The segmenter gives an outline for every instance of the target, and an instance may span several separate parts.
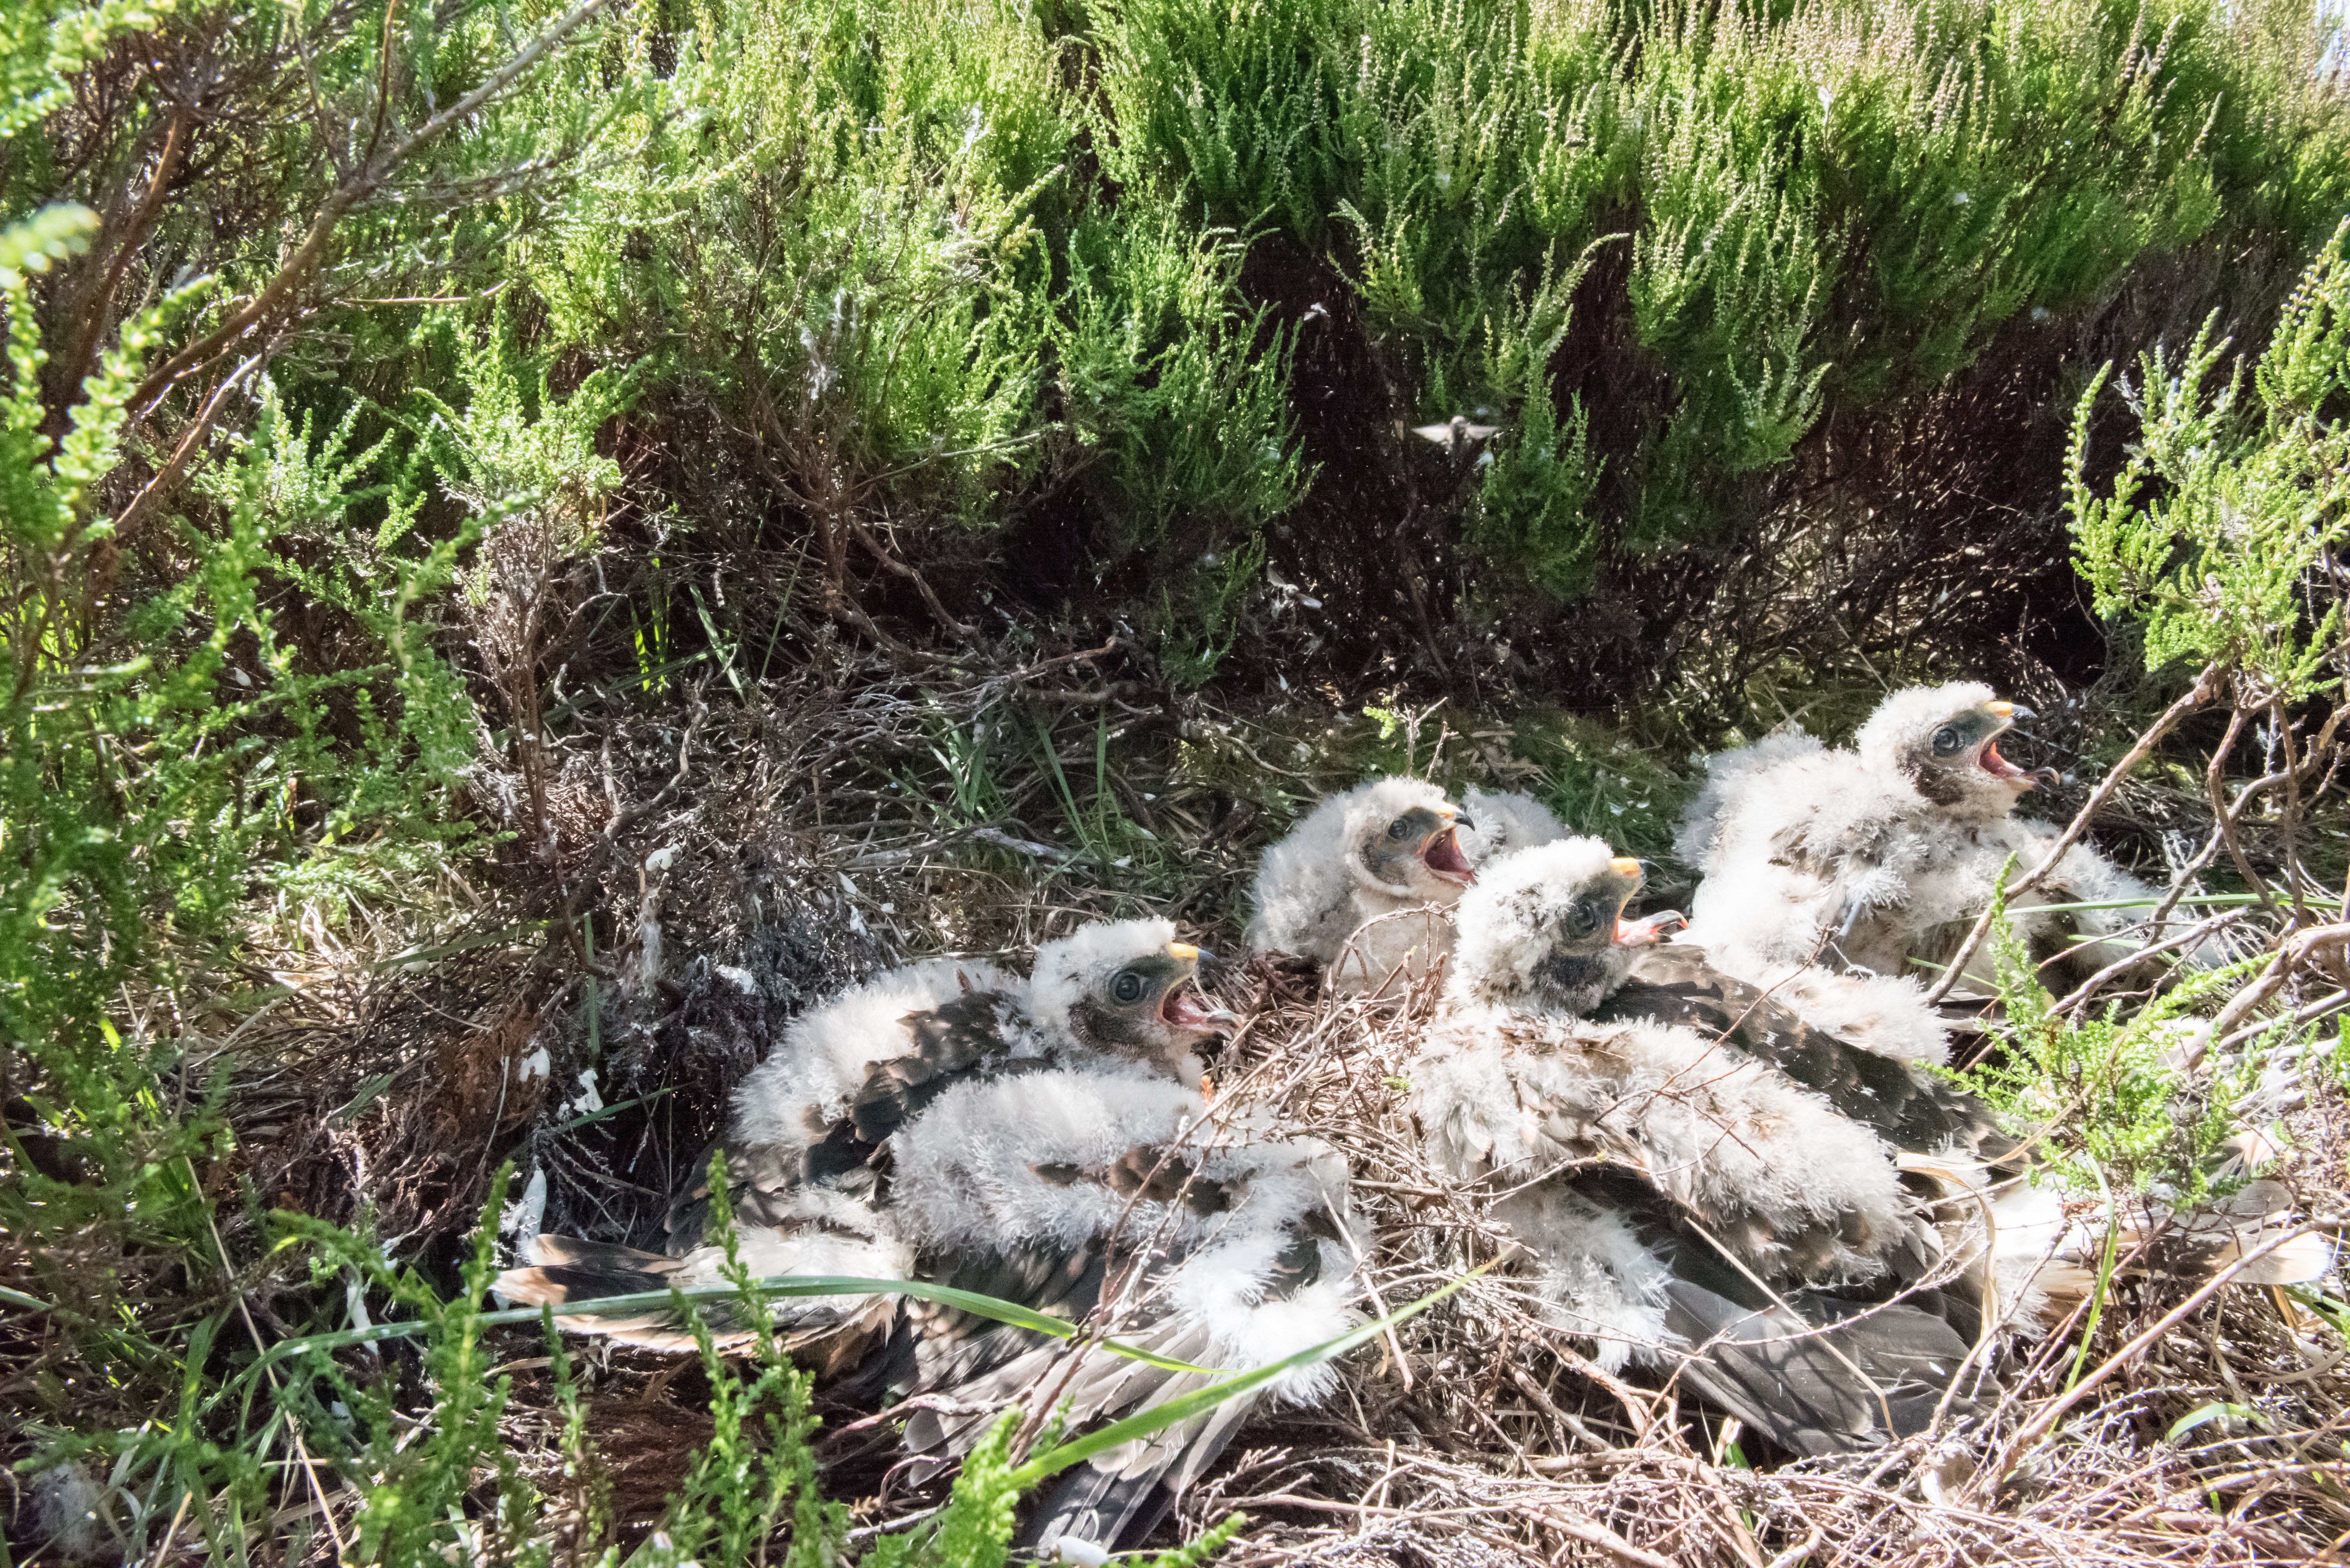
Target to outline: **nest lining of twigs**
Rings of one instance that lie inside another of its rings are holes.
[[[1212,731],[1186,736],[1160,776],[1118,781],[1183,867],[1176,885],[1125,885],[1017,818],[950,827],[904,790],[875,786],[870,759],[918,752],[946,721],[969,724],[1015,690],[981,677],[959,691],[877,688],[608,724],[551,761],[547,821],[502,851],[529,860],[531,898],[463,891],[476,912],[456,930],[386,911],[259,956],[252,980],[283,988],[268,1003],[183,1028],[185,1075],[231,1071],[238,1150],[214,1177],[250,1181],[260,1198],[421,1245],[453,1246],[504,1158],[550,1174],[547,1230],[641,1241],[669,1189],[723,1125],[726,1094],[808,1001],[896,961],[948,950],[1012,958],[1086,919],[1159,910],[1219,929],[1249,862],[1241,842],[1251,815],[1186,764],[1218,753]],[[1505,1269],[1355,1355],[1336,1397],[1313,1410],[1264,1409],[1168,1527],[1191,1532],[1237,1508],[1253,1521],[1232,1563],[1674,1562],[1791,1568],[1795,1562],[2305,1562],[2350,1533],[2350,1373],[2326,1331],[2279,1295],[2230,1289],[2110,1373],[1992,1488],[1970,1472],[2063,1389],[2074,1358],[2068,1340],[1964,1430],[1856,1457],[1746,1469],[1724,1424],[1646,1380],[1607,1377],[1541,1317]],[[1259,964],[1217,982],[1251,1023],[1216,1073],[1222,1093],[1348,1151],[1367,1215],[1371,1293],[1388,1307],[1414,1299],[1508,1246],[1425,1166],[1392,1080],[1428,1011],[1320,1001],[1309,977]],[[620,1518],[648,1525],[706,1423],[693,1404],[700,1372],[660,1358],[582,1346],[577,1359]],[[2294,1119],[2305,1192],[2336,1191],[2345,1116],[2330,1084]],[[554,1431],[540,1347],[507,1330],[517,1383],[509,1425],[517,1446],[544,1457]],[[2093,1368],[2178,1302],[2150,1289],[2110,1303],[2085,1361]],[[836,1472],[866,1521],[885,1522],[925,1501],[868,1491],[871,1466]],[[2180,1417],[2216,1404],[2233,1412],[2163,1442]],[[578,1075],[593,1070],[605,1112],[584,1109]],[[229,1216],[235,1251],[259,1251]]]

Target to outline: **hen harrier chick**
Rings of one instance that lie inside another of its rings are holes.
[[[1981,1293],[1963,1288],[1964,1259],[1944,1262],[1939,1237],[1885,1138],[1762,1059],[1689,1028],[1645,1020],[1596,1023],[1581,1016],[1622,988],[1635,953],[1617,934],[1638,870],[1593,840],[1576,840],[1505,860],[1460,905],[1461,937],[1445,992],[1448,1010],[1407,1072],[1430,1160],[1456,1179],[1493,1194],[1491,1210],[1534,1254],[1538,1293],[1557,1326],[1591,1339],[1600,1366],[1678,1365],[1682,1384],[1794,1452],[1824,1453],[1872,1444],[1921,1428],[1957,1376],[1982,1324]]]
[[[724,1148],[740,1257],[754,1276],[828,1274],[929,1282],[1014,1301],[1079,1324],[1097,1318],[1175,1363],[1236,1370],[1260,1366],[1343,1333],[1355,1319],[1347,1167],[1328,1147],[1206,1123],[1194,1048],[1227,1023],[1191,989],[1201,954],[1174,941],[1168,921],[1097,924],[1041,949],[1024,986],[991,966],[935,960],[890,973],[805,1015],[739,1090]],[[969,1449],[997,1409],[1024,1399],[1068,1397],[1075,1424],[1120,1417],[1191,1392],[1214,1379],[1090,1350],[1068,1371],[1062,1342],[927,1301],[875,1294],[781,1298],[771,1304],[785,1344],[846,1397],[876,1402],[930,1395],[906,1426],[907,1450],[939,1461]],[[566,1327],[668,1350],[693,1343],[671,1313],[567,1316],[559,1309],[601,1297],[722,1282],[724,1251],[703,1235],[711,1199],[704,1180],[672,1206],[667,1255],[547,1236],[497,1286],[509,1301],[555,1304]],[[1069,1536],[1115,1548],[1139,1536],[1220,1452],[1254,1401],[1243,1397],[1088,1460],[1064,1478],[1023,1533],[1034,1544]],[[1318,1398],[1334,1377],[1323,1367],[1271,1385],[1275,1398]],[[751,1338],[718,1297],[702,1303],[723,1345]]]
[[[1430,1158],[1456,1178],[1496,1191],[1492,1210],[1538,1257],[1538,1287],[1555,1323],[1595,1340],[1602,1365],[1677,1365],[1683,1384],[1787,1449],[1808,1454],[1870,1445],[1919,1429],[1946,1397],[1961,1407],[1988,1382],[1987,1334],[2041,1332],[2093,1285],[2106,1225],[2066,1211],[2055,1189],[2028,1183],[2029,1154],[1976,1099],[1908,1064],[1856,1046],[1681,952],[1664,973],[1644,972],[1653,925],[1622,919],[1639,881],[1638,865],[1581,838],[1503,861],[1461,903],[1445,1016],[1409,1076]],[[2223,1214],[2178,1221],[2163,1265],[2199,1272],[2232,1260],[2261,1233]],[[2275,1259],[2258,1277],[2272,1283],[2325,1265],[2322,1247]]]
[[[2019,873],[2038,865],[2056,841],[2055,830],[2010,815],[2022,795],[2054,774],[2021,770],[2000,754],[1996,740],[2028,711],[1999,700],[1982,684],[1962,683],[1903,691],[1887,699],[1856,735],[1853,750],[1833,750],[1796,730],[1708,760],[1709,782],[1691,805],[1675,847],[1681,859],[1701,874],[1687,939],[1707,948],[1724,969],[1767,984],[1810,962],[1917,979],[1922,967],[1944,963],[1989,901],[2001,868],[2014,856]],[[2093,847],[2073,846],[2048,879],[2012,907],[2017,933],[2047,958],[2072,938],[2108,938],[2130,923],[2127,909],[2036,913],[2040,906],[2152,898],[2151,890]],[[2124,948],[2091,940],[2072,950],[2068,962],[2094,970],[2123,955]],[[1991,959],[1979,950],[1967,972],[1987,982]]]
[[[1325,799],[1288,836],[1264,852],[1253,889],[1255,914],[1247,933],[1252,949],[1295,953],[1324,964],[1331,989],[1338,993],[1383,992],[1422,976],[1451,949],[1451,929],[1443,912],[1474,879],[1476,867],[1503,854],[1559,837],[1565,831],[1549,811],[1527,795],[1469,791],[1467,810],[1455,806],[1436,786],[1414,778],[1392,775]]]

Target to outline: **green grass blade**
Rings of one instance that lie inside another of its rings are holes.
[[[785,1297],[879,1294],[907,1295],[951,1306],[996,1322],[1062,1339],[1076,1338],[1080,1330],[1067,1321],[1048,1316],[1022,1304],[968,1291],[920,1282],[837,1276],[771,1276],[752,1282],[764,1294]],[[556,1309],[561,1318],[591,1317],[668,1306],[679,1302],[735,1297],[741,1293],[732,1282],[626,1294],[561,1305]],[[269,1349],[265,1361],[417,1334],[431,1326],[426,1320],[403,1320],[279,1342]],[[1171,1372],[1216,1376],[1222,1369],[1195,1366],[1125,1342],[1107,1339],[1100,1344],[1106,1351]],[[481,1313],[474,1321],[484,1326],[540,1321],[541,1308],[535,1306]]]
[[[2163,1442],[2175,1445],[2183,1437],[2213,1420],[2223,1419],[2256,1421],[2260,1413],[2250,1407],[2228,1401],[2214,1401],[2199,1407],[2180,1418],[2165,1432]]]
[[[2152,908],[2161,902],[2160,895],[2151,895],[2145,898],[2030,905],[2027,912],[2037,914]],[[2251,894],[2215,894],[2181,897],[2177,902],[2178,907],[2233,907],[2257,903],[2258,896]]]

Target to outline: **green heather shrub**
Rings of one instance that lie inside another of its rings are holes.
[[[2334,564],[2350,533],[2350,224],[2346,218],[2301,278],[2249,380],[2241,363],[2221,374],[2230,346],[2209,321],[2181,355],[2152,349],[2119,388],[2138,429],[2110,486],[2092,485],[2087,476],[2090,419],[2106,379],[2102,371],[2082,396],[2074,416],[2067,493],[2078,568],[2101,615],[2141,623],[2147,669],[2208,664],[2238,674],[2253,707],[2294,705],[2324,691],[2340,702],[2350,671],[2342,643],[2344,606]]]
[[[120,33],[151,27],[158,17],[172,12],[172,0],[103,0],[98,5],[76,5],[68,0],[26,0],[0,16],[0,140],[13,138],[68,100],[75,77],[91,63]]]
[[[1171,206],[1138,201],[1138,206],[1088,213],[1068,235],[1066,280],[1039,305],[1048,330],[1057,401],[1078,462],[1092,461],[1115,533],[1107,546],[1115,552],[1174,537],[1206,545],[1247,531],[1289,507],[1301,486],[1297,459],[1291,449],[1283,348],[1277,334],[1262,355],[1248,353],[1263,327],[1263,314],[1238,311],[1234,284],[1243,248],[1228,233],[1190,234]]]
[[[845,561],[851,514],[897,505],[969,524],[983,522],[993,487],[1018,472],[1035,436],[1025,423],[1039,373],[1036,324],[1024,314],[1017,268],[1033,257],[1035,212],[1073,130],[1052,87],[1043,36],[1016,13],[968,5],[900,26],[850,6],[736,5],[695,11],[672,33],[657,7],[638,8],[623,42],[630,71],[651,75],[656,51],[670,59],[666,96],[624,129],[633,153],[579,191],[555,225],[518,245],[514,258],[546,306],[553,341],[600,355],[655,353],[658,375],[718,415],[775,485],[807,510]],[[590,75],[571,84],[584,97],[604,90]]]
[[[163,1116],[148,1089],[148,1065],[107,1022],[126,980],[173,956],[177,937],[209,938],[276,873],[328,875],[340,841],[359,826],[393,827],[391,843],[434,836],[444,814],[420,802],[471,750],[452,712],[463,706],[444,664],[407,635],[406,606],[449,577],[446,547],[383,562],[383,581],[347,605],[380,652],[327,671],[304,668],[280,630],[274,600],[290,587],[332,595],[332,576],[303,572],[271,548],[276,538],[363,503],[340,431],[313,446],[308,427],[292,432],[268,395],[242,452],[213,475],[213,531],[174,521],[192,566],[178,580],[93,618],[91,600],[116,529],[99,504],[120,460],[124,406],[157,342],[190,312],[186,296],[173,296],[127,321],[58,441],[44,432],[39,376],[47,358],[31,302],[28,275],[71,252],[97,225],[87,210],[55,209],[0,234],[0,305],[8,317],[10,371],[0,406],[0,535],[9,567],[9,608],[0,626],[8,691],[0,699],[0,792],[8,825],[0,859],[0,1024],[32,1072],[15,1080],[44,1122],[89,1152],[109,1189],[26,1178],[30,1233],[66,1232],[109,1212],[184,1237],[192,1220],[184,1156],[213,1142],[212,1120]]]
[[[442,634],[461,569],[481,535],[453,492],[472,473],[454,435],[489,433],[463,386],[429,356],[332,373],[337,351],[411,348],[403,333],[333,332],[364,315],[348,297],[432,296],[503,227],[484,199],[525,197],[577,156],[593,121],[515,108],[544,17],[494,5],[442,17],[414,8],[172,7],[14,7],[0,34],[0,320],[8,345],[0,396],[0,1008],[10,1146],[0,1209],[17,1283],[39,1292],[64,1360],[23,1392],[15,1414],[63,1428],[105,1420],[142,1397],[182,1419],[156,1432],[160,1532],[182,1490],[223,1503],[189,1524],[231,1561],[269,1517],[270,1469],[292,1457],[284,1413],[223,1407],[204,1381],[213,1349],[249,1343],[250,1321],[214,1292],[234,1273],[235,1189],[220,1189],[229,1060],[201,1045],[248,933],[401,894],[475,832],[454,786],[484,729]],[[189,115],[146,53],[107,44],[130,29],[162,34],[152,51],[207,78],[233,111]],[[400,395],[436,385],[469,410],[438,437],[364,396],[369,377]],[[465,136],[427,134],[443,110],[471,102]],[[530,447],[536,413],[505,410],[513,450]],[[309,103],[300,114],[247,113],[261,101]],[[165,181],[179,155],[203,178]]]
[[[1054,449],[1060,470],[1077,472],[1106,517],[1098,551],[1110,559],[1142,551],[1153,562],[1156,587],[1143,617],[1163,674],[1182,688],[1211,678],[1233,636],[1238,612],[1264,562],[1263,524],[1289,508],[1305,486],[1291,431],[1284,335],[1266,328],[1263,311],[1241,311],[1234,286],[1242,248],[1228,233],[1191,234],[1170,205],[1089,213],[1068,236],[1066,274],[1055,297],[1037,302],[1049,336],[1054,392],[1061,418]]]
[[[2178,1042],[2172,1025],[2202,1002],[2225,994],[2244,980],[2251,963],[2200,971],[2127,1017],[2116,1003],[2089,1018],[2058,1015],[2024,943],[2014,936],[2001,897],[1991,936],[2003,1012],[1997,1032],[2005,1047],[1957,1075],[1964,1086],[1982,1096],[2010,1127],[2022,1133],[2049,1129],[2042,1148],[2046,1171],[2073,1191],[2139,1193],[2158,1186],[2168,1201],[2192,1201],[2207,1191],[2206,1158],[2227,1133],[2233,1093],[2243,1085],[2218,1079],[2202,1085],[2199,1104],[2180,1115],[2188,1080],[2164,1059]]]
[[[853,635],[972,679],[1003,626],[964,626],[1047,560],[1080,622],[1179,691],[1245,661],[1269,564],[1319,544],[1388,590],[1398,559],[1427,564],[1429,614],[1526,654],[1594,589],[1622,592],[1653,556],[1724,543],[1867,455],[1864,439],[1982,369],[2036,363],[2072,398],[2096,358],[2146,353],[2120,381],[2130,444],[2109,458],[2104,379],[2079,401],[2069,473],[2047,475],[2099,613],[2140,628],[2151,664],[2220,664],[2271,714],[2341,691],[2342,607],[2318,577],[2345,533],[2350,121],[2312,0],[1801,0],[1751,5],[1573,0],[616,0],[595,14],[544,0],[435,6],[389,0],[13,0],[0,14],[0,971],[10,1305],[55,1329],[10,1411],[47,1450],[99,1464],[142,1547],[192,1498],[183,1536],[220,1561],[299,1559],[317,1543],[266,1538],[313,1461],[361,1506],[345,1555],[393,1563],[620,1559],[579,1391],[553,1351],[557,1436],[541,1470],[518,1460],[489,1341],[490,1228],[439,1276],[365,1232],[265,1214],[273,1194],[242,1190],[219,1019],[252,1021],[254,938],[415,900],[456,860],[544,909],[553,836],[494,866],[484,778],[528,784],[598,690],[635,703],[726,637],[716,567],[765,593],[763,659],[725,662],[734,691],[793,662],[809,597]],[[1085,693],[1041,714],[1012,681],[976,720],[933,709],[940,826],[1056,829],[1139,905],[1213,863],[1128,814],[1119,769],[1153,727]],[[806,1381],[778,1359],[704,1357],[720,1426],[643,1561],[754,1562],[787,1525],[793,1561],[845,1559],[845,1524],[814,1483]],[[2209,1127],[2170,1129],[2152,1018],[2066,1023],[2012,974],[2015,1051],[1983,1087],[2018,1116],[2084,1116],[2075,1178],[2176,1182]],[[1688,738],[1664,711],[1638,739],[1547,714],[1522,735],[1544,792],[1578,827],[1661,854]],[[1331,693],[1408,714],[1283,740],[1278,767],[1197,714],[1168,743],[1216,790],[1298,804],[1354,728],[1367,764],[1432,757],[1434,696],[1387,654]],[[1003,1562],[1014,1501],[1074,1445],[1023,1459],[1004,1427],[974,1454],[937,1525],[872,1543],[875,1564]],[[585,629],[562,713],[540,711],[559,582],[595,579],[612,630]],[[2222,323],[2270,322],[2269,286],[2315,254],[2255,369],[2236,365]],[[404,1388],[359,1359],[369,1305],[421,1346]],[[2138,296],[2190,275],[2215,323],[2182,345]],[[1399,429],[1460,414],[1499,432],[1448,460]],[[1316,583],[1329,649],[1391,612]],[[903,648],[910,569],[954,652]],[[1334,361],[1363,371],[1333,413],[1297,393]],[[710,601],[667,582],[680,554],[709,568]],[[1021,610],[1006,646],[1063,646]],[[1162,1562],[1194,1564],[1230,1535],[1222,1527]]]
[[[752,511],[782,505],[812,534],[828,592],[838,596],[881,545],[876,532],[1001,526],[1028,494],[1080,482],[1107,515],[1097,546],[1106,562],[1176,539],[1191,555],[1220,541],[1243,542],[1300,489],[1284,397],[1282,348],[1236,295],[1239,245],[1139,189],[1111,204],[1073,171],[1087,113],[1036,16],[1008,0],[910,6],[738,0],[676,15],[639,8],[625,48],[638,71],[668,60],[665,99],[629,130],[639,151],[580,192],[549,230],[518,244],[515,259],[546,306],[550,344],[607,361],[644,357],[655,407],[715,416],[707,464],[732,470]]]
[[[2036,0],[2016,6],[1866,0],[1773,8],[1295,0],[1236,8],[1184,0],[1122,0],[1103,13],[1104,85],[1119,179],[1177,178],[1222,221],[1329,254],[1356,286],[1407,423],[1474,413],[1511,425],[1466,509],[1471,546],[1555,597],[1576,591],[1606,549],[1653,550],[1702,536],[1745,514],[1742,500],[1832,409],[1865,410],[1928,389],[1970,364],[2007,322],[2048,321],[2092,304],[2148,251],[2174,251],[2229,223],[2272,226],[2303,246],[2329,229],[2350,186],[2342,117],[2315,79],[2310,15],[2122,0]],[[1563,460],[1556,432],[1582,428],[1581,385],[1557,374],[1571,307],[1627,327],[1633,359],[1584,370],[1580,380],[1638,400],[1627,442]],[[1604,288],[1576,288],[1594,244],[1629,246]],[[1516,445],[1551,454],[1513,476],[1503,467]]]
[[[187,1338],[177,1403],[136,1429],[60,1438],[44,1458],[98,1466],[108,1475],[123,1538],[141,1542],[190,1497],[187,1528],[218,1562],[247,1561],[268,1528],[271,1469],[299,1466],[359,1494],[336,1541],[339,1559],[392,1568],[437,1568],[452,1561],[529,1565],[562,1561],[659,1568],[769,1562],[808,1568],[853,1561],[882,1568],[973,1568],[1006,1562],[1019,1500],[1047,1470],[1012,1462],[1016,1412],[999,1424],[966,1460],[942,1511],[850,1556],[847,1509],[825,1498],[811,1442],[820,1425],[810,1406],[811,1376],[795,1368],[772,1337],[741,1361],[718,1354],[699,1312],[685,1307],[711,1388],[712,1437],[688,1458],[684,1478],[642,1545],[621,1553],[598,1454],[564,1335],[541,1310],[559,1428],[540,1472],[556,1489],[544,1493],[526,1469],[505,1420],[514,1384],[493,1334],[522,1313],[491,1314],[486,1297],[498,1271],[494,1237],[510,1168],[500,1169],[463,1265],[460,1287],[445,1298],[416,1269],[396,1265],[372,1239],[296,1214],[274,1217],[278,1250],[307,1259],[317,1284],[348,1283],[349,1326],[280,1341],[262,1355],[226,1308],[203,1319]],[[418,1419],[402,1412],[375,1348],[392,1337],[413,1338],[430,1404]],[[733,1257],[732,1227],[725,1229],[737,1321],[772,1322],[760,1287]],[[1235,1519],[1151,1563],[1195,1565],[1232,1538]],[[300,1522],[272,1543],[300,1549],[324,1532]]]
[[[232,910],[282,895],[333,902],[464,831],[448,806],[454,771],[471,760],[479,725],[432,632],[474,533],[444,519],[421,530],[458,457],[439,457],[347,384],[369,375],[464,395],[427,355],[386,378],[381,368],[328,380],[314,357],[333,335],[301,329],[364,315],[348,298],[421,295],[488,253],[509,222],[492,199],[524,200],[597,137],[602,119],[637,100],[632,89],[597,103],[552,102],[527,67],[576,26],[519,8],[210,6],[184,17],[171,5],[13,7],[0,35],[0,310],[10,359],[0,389],[0,1027],[32,1054],[41,1111],[127,1170],[142,1162],[122,1128],[123,1055],[102,1028],[125,979],[224,934]],[[152,30],[225,95],[312,106],[263,131],[236,115],[191,115],[159,72],[107,53],[125,30]],[[116,69],[108,91],[66,105],[76,70]],[[161,179],[177,168],[214,168],[176,186]]]

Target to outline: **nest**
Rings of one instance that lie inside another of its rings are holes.
[[[373,915],[338,934],[297,926],[260,958],[276,998],[188,1033],[187,1074],[228,1074],[236,1146],[205,1184],[245,1183],[268,1204],[370,1227],[405,1256],[447,1262],[475,1220],[500,1163],[546,1176],[546,1230],[645,1244],[667,1199],[723,1127],[729,1092],[810,1001],[901,960],[949,950],[1024,961],[1036,944],[1092,919],[1159,912],[1229,940],[1257,822],[1335,781],[1265,763],[1270,739],[1204,711],[1130,710],[1113,689],[1039,690],[1073,674],[1066,659],[961,680],[861,678],[753,689],[754,700],[591,723],[540,760],[542,784],[484,774],[479,797],[515,828],[501,888],[442,889],[432,907],[468,909],[459,922]],[[2311,1562],[2350,1540],[2350,1371],[2329,1330],[2283,1294],[2226,1288],[2122,1356],[2188,1297],[2180,1281],[2118,1290],[2088,1336],[2057,1335],[2024,1358],[1995,1410],[1877,1453],[1779,1463],[1658,1376],[1610,1376],[1544,1319],[1505,1264],[1352,1355],[1335,1397],[1312,1408],[1263,1408],[1165,1529],[1188,1536],[1237,1509],[1252,1521],[1228,1563],[1638,1563],[1790,1568],[1796,1563]],[[1259,961],[1223,967],[1212,983],[1249,1023],[1214,1068],[1219,1099],[1347,1150],[1374,1234],[1361,1241],[1371,1310],[1393,1310],[1503,1257],[1512,1242],[1423,1162],[1397,1076],[1431,1007],[1428,990],[1391,1005],[1320,998],[1311,974]],[[648,1530],[708,1424],[698,1365],[588,1344],[574,1359],[623,1532]],[[1024,777],[983,780],[957,771],[952,737],[1028,718],[1038,702],[1097,716],[1090,733]],[[1093,786],[1161,857],[1132,877],[1080,832],[1082,809],[1055,772],[1095,769],[1115,743],[1124,760]],[[509,1330],[512,1440],[537,1466],[558,1423],[542,1345]],[[844,1463],[831,1483],[876,1530],[937,1501],[890,1490],[874,1463]],[[2303,1149],[2342,1148],[2341,1095],[2324,1085],[2296,1130]],[[256,1312],[305,1284],[255,1265]],[[228,1251],[259,1259],[262,1239],[223,1206]],[[2333,1191],[2339,1160],[2303,1158],[2305,1194]]]
[[[1195,1531],[1238,1509],[1253,1523],[1229,1560],[1240,1563],[1599,1562],[1787,1568],[1797,1563],[2303,1563],[2329,1556],[2349,1531],[2350,1355],[2282,1293],[2226,1287],[2136,1355],[2114,1357],[2188,1296],[2191,1281],[2117,1293],[2075,1366],[2079,1336],[2061,1334],[2019,1357],[1995,1408],[1877,1452],[1753,1466],[1753,1438],[1652,1374],[1610,1376],[1542,1317],[1528,1290],[1503,1268],[1402,1325],[1346,1366],[1342,1393],[1314,1412],[1271,1412],[1252,1424],[1240,1452],[1183,1501],[1183,1524]],[[1377,1306],[1392,1310],[1503,1254],[1511,1243],[1423,1161],[1398,1076],[1430,1007],[1427,989],[1399,1006],[1312,1001],[1261,969],[1259,1010],[1242,1042],[1232,1092],[1276,1107],[1285,1126],[1347,1148],[1378,1238],[1367,1272]],[[2099,1380],[2042,1434],[2039,1420],[2084,1375]]]

